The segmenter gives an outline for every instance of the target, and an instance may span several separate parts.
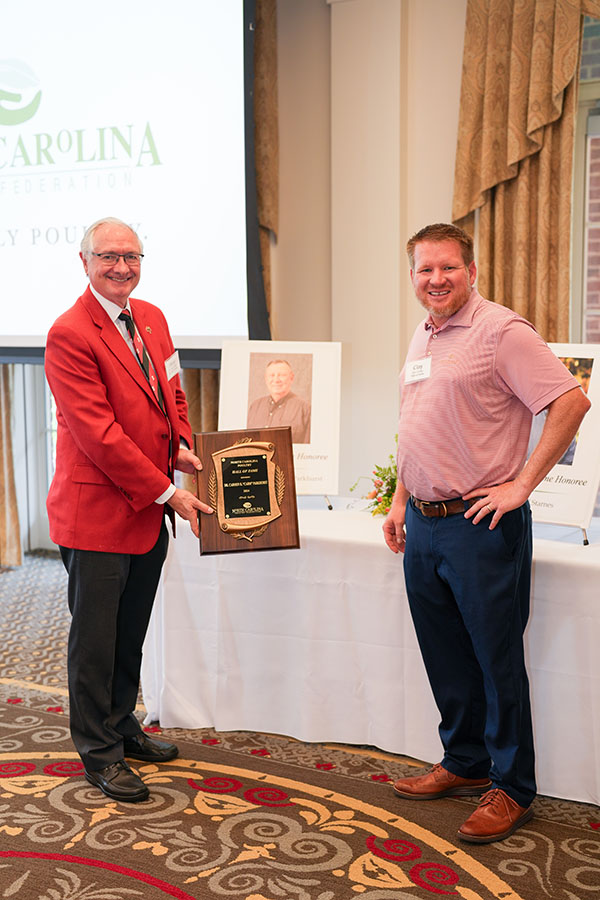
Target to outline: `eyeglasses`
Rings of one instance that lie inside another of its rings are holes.
[[[92,252],[92,255],[97,257],[106,265],[116,265],[121,257],[127,265],[135,267],[135,266],[139,266],[144,256],[142,253],[128,253],[124,254],[108,253],[100,253]]]

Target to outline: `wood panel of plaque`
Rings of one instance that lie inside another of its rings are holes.
[[[296,548],[300,547],[294,469],[290,426],[258,429],[210,432],[194,434],[195,453],[202,460],[203,468],[197,475],[198,498],[212,506],[215,512],[211,515],[200,514],[200,553],[204,555],[231,552]]]

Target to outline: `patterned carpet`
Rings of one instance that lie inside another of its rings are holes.
[[[217,733],[210,729],[163,731],[180,745],[180,758],[162,766],[140,764],[135,767],[151,789],[151,799],[141,804],[115,804],[85,782],[68,733],[65,659],[68,624],[63,566],[54,554],[29,555],[22,569],[0,571],[0,897],[22,900],[127,900],[131,898],[234,898],[238,900],[401,900],[451,896],[467,900],[560,898],[579,900],[600,895],[600,810],[592,806],[539,797],[535,802],[535,818],[507,841],[489,845],[467,845],[457,840],[456,829],[473,808],[474,800],[454,798],[417,804],[395,798],[389,783],[401,774],[419,771],[419,763],[367,748],[304,744],[285,737],[241,732]]]

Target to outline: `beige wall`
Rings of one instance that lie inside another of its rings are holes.
[[[403,132],[405,136],[405,155],[403,173],[402,209],[403,214],[402,248],[410,235],[428,223],[451,220],[451,213],[464,37],[464,28],[467,0],[411,0],[405,4],[407,10],[403,102]],[[421,311],[413,295],[406,275],[402,297],[409,334],[421,318]]]
[[[393,447],[397,409],[397,377],[410,336],[422,314],[410,288],[403,247],[409,235],[428,222],[450,219],[466,0],[278,0],[279,97],[281,166],[280,234],[274,253],[274,338],[290,340],[341,340],[344,346],[342,401],[340,494],[344,494],[360,474],[369,475],[374,462],[383,462]]]

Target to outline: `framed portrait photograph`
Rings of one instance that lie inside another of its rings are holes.
[[[291,430],[297,494],[336,494],[338,490],[341,363],[341,344],[336,342],[224,341],[222,352],[219,410],[219,430],[260,429],[289,426]]]
[[[587,530],[593,515],[600,482],[600,454],[597,449],[600,429],[600,344],[578,344],[550,343],[550,347],[580,384],[592,404],[577,433],[560,459],[530,496],[532,514],[535,521],[576,526]],[[546,410],[534,417],[528,450],[528,456],[537,444],[545,422]]]

